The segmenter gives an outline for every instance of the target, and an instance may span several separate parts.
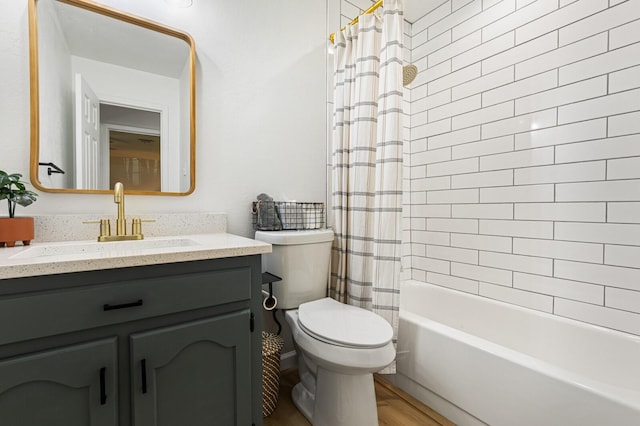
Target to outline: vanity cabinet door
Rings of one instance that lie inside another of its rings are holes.
[[[38,352],[0,360],[0,423],[4,426],[32,426],[36,425],[59,426],[115,426],[117,422],[117,388],[116,337]]]
[[[251,335],[249,331],[250,317],[249,309],[232,313],[131,335],[131,356],[132,394],[135,426],[171,426],[250,425],[252,409],[251,372]]]

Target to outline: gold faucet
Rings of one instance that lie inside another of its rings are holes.
[[[133,219],[132,226],[132,230],[131,234],[126,234],[125,204],[124,185],[120,182],[116,182],[114,186],[114,201],[118,206],[116,224],[116,235],[111,235],[109,219],[104,219],[97,221],[87,221],[83,223],[100,223],[100,235],[97,237],[99,242],[121,241],[132,240],[140,240],[144,239],[144,235],[142,233],[141,222],[148,222],[154,220],[142,220],[138,218]]]
[[[124,189],[124,185],[120,182],[116,182],[114,186],[114,202],[118,205],[116,225],[116,236],[126,236],[126,229],[125,208],[124,201],[125,203]]]

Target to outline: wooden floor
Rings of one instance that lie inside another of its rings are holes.
[[[385,380],[382,376],[375,375],[375,388],[377,399],[379,425],[408,426],[455,426],[454,424],[431,409]],[[278,405],[275,411],[269,416],[264,419],[264,426],[306,426],[310,424],[291,402],[291,390],[298,381],[297,369],[291,369],[282,372]]]

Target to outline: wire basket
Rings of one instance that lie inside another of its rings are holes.
[[[270,201],[258,201],[252,203],[253,225],[255,230],[302,230],[321,229],[325,227],[325,204],[317,202],[292,202]]]

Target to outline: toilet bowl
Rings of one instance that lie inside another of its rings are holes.
[[[285,316],[291,330],[298,358],[300,381],[292,390],[292,400],[301,413],[315,426],[369,426],[378,424],[373,374],[393,362],[396,354],[392,341],[393,331],[389,323],[379,315],[361,308],[343,304],[325,296],[331,245],[334,233],[330,230],[311,231],[257,231],[255,239],[272,244],[272,253],[263,255],[263,271],[268,271],[283,278],[274,287],[279,307],[285,310]]]
[[[395,350],[391,340],[393,332],[390,325],[381,317],[369,311],[340,303],[328,298],[301,305],[299,310],[288,310],[285,316],[291,328],[299,358],[298,362],[301,382],[296,385],[292,393],[292,399],[295,405],[313,425],[377,425],[377,411],[373,378],[372,374],[389,365],[395,359]],[[315,311],[310,323],[304,323],[301,318],[310,307]],[[330,325],[344,321],[343,325],[332,330],[336,333],[331,333]],[[349,332],[361,332],[350,337]]]

